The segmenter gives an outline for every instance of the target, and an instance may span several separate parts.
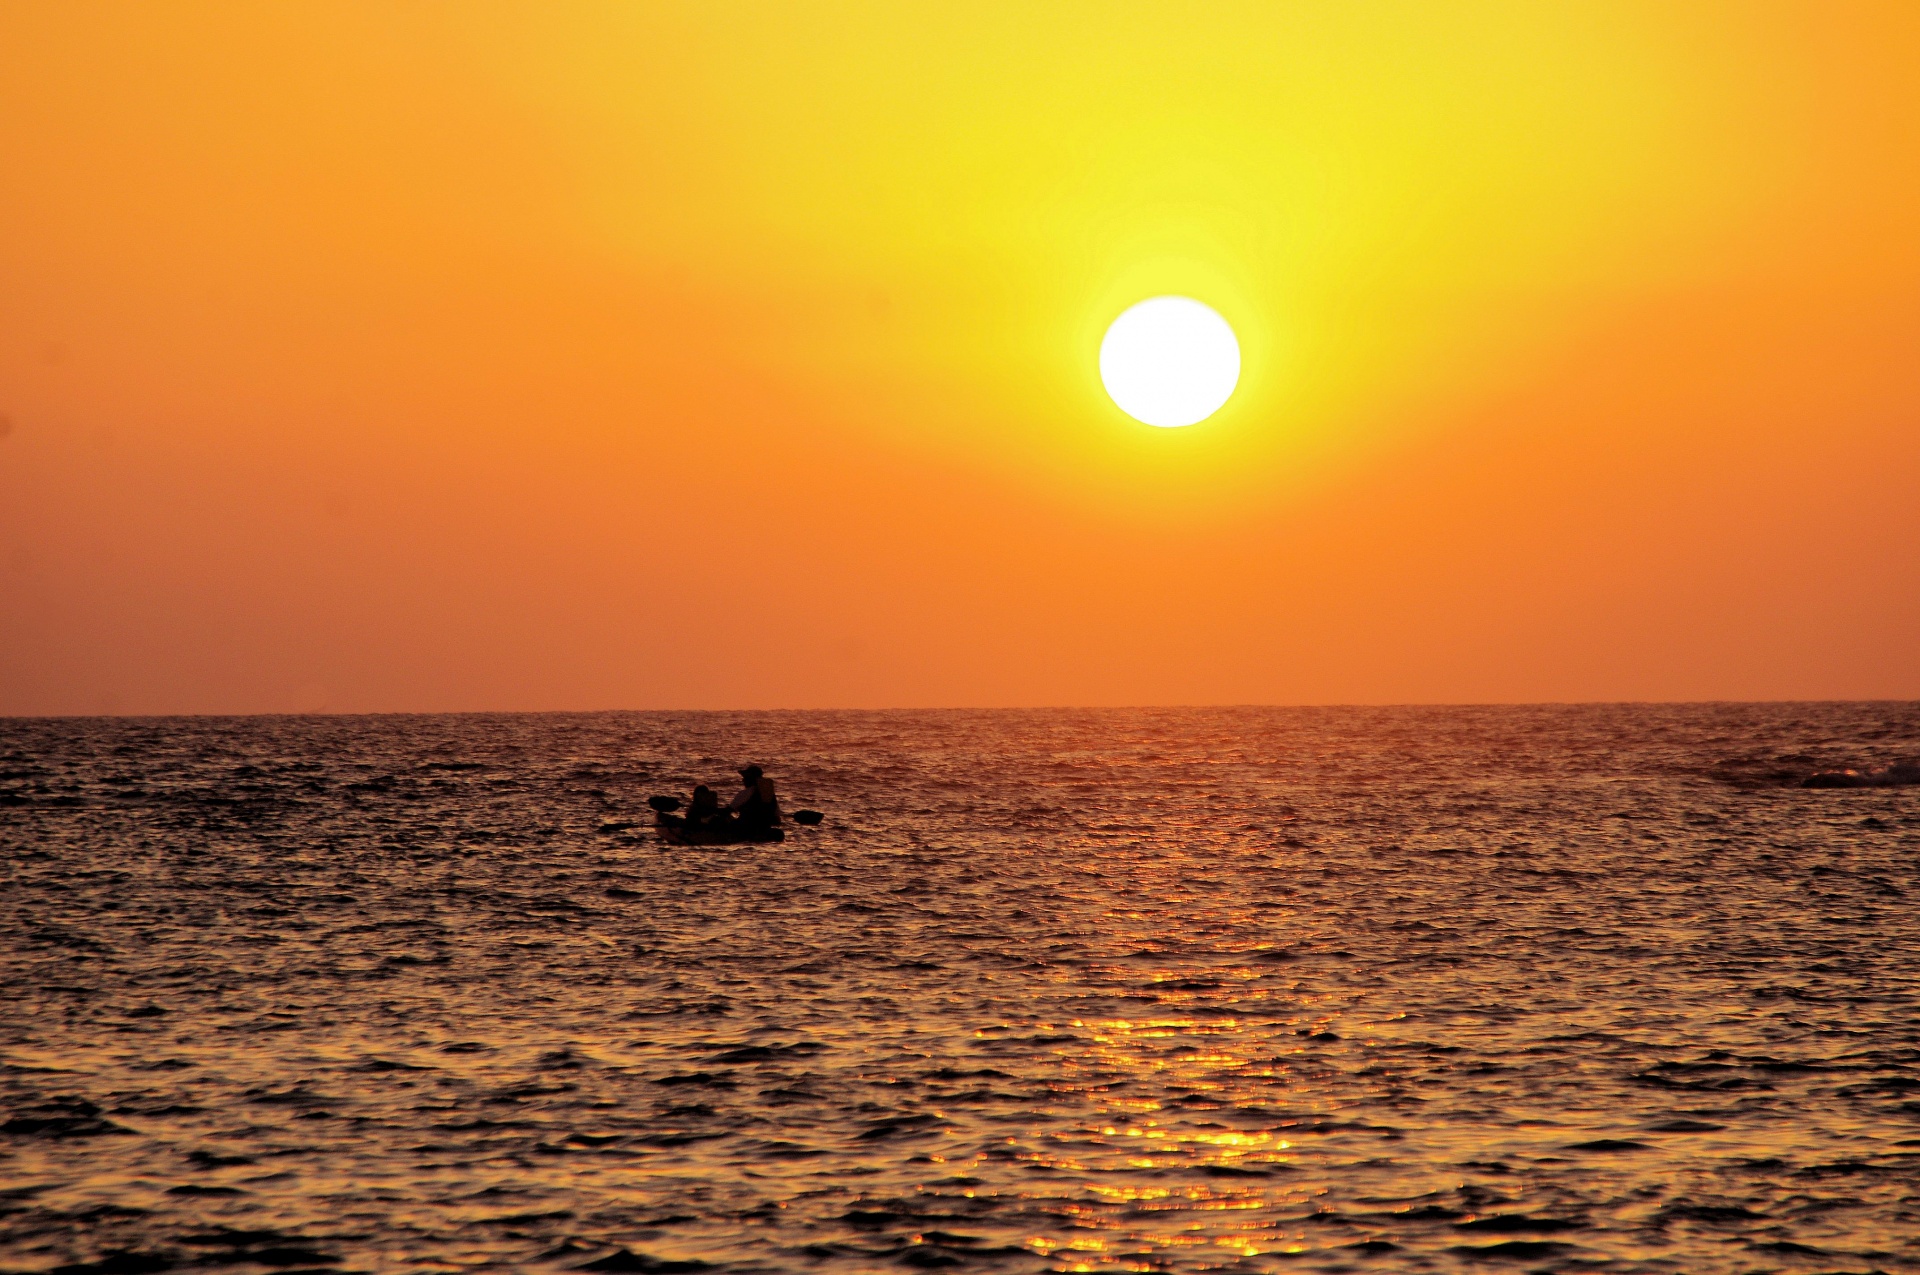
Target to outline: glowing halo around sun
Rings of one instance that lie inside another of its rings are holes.
[[[1193,425],[1210,417],[1230,399],[1240,374],[1240,346],[1231,327],[1215,310],[1189,297],[1168,295],[1142,300],[1121,313],[1109,327],[1100,346],[1099,365],[1102,382],[1114,402],[1129,416],[1151,426],[1169,428]]]

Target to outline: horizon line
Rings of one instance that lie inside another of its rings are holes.
[[[1920,698],[1886,697],[1825,699],[1698,699],[1487,701],[1334,701],[1311,703],[1262,703],[1254,702],[1155,704],[935,705],[712,708],[486,709],[413,709],[270,711],[191,711],[143,713],[0,713],[0,721],[143,720],[258,718],[350,718],[373,717],[677,715],[751,714],[756,715],[799,714],[1012,713],[1371,709],[1614,708],[1749,706],[1920,705]]]

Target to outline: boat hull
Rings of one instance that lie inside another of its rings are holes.
[[[656,822],[661,843],[679,846],[717,846],[779,843],[785,840],[785,831],[778,826],[766,829],[744,829],[736,827],[715,828],[701,827],[689,828],[682,817],[661,814]]]

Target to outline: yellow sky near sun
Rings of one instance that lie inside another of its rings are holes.
[[[1255,460],[1286,464],[1371,406],[1484,382],[1548,333],[1572,293],[1583,303],[1682,271],[1712,270],[1727,212],[1795,176],[1735,132],[1734,107],[1769,90],[1672,31],[1544,5],[1482,9],[1088,6],[924,9],[877,6],[766,10],[728,22],[655,22],[634,12],[614,29],[516,31],[507,37],[516,88],[563,116],[588,228],[611,255],[643,272],[673,259],[762,304],[772,326],[757,353],[789,373],[869,404],[872,415],[914,435],[938,431],[914,399],[930,380],[953,392],[975,427],[963,443],[1020,468],[1041,462],[1050,481],[1194,466],[1209,484]],[[1201,296],[1230,317],[1248,353],[1242,395],[1207,435],[1167,437],[1113,429],[1086,357],[1111,317],[1134,300],[1166,291]],[[637,65],[636,51],[670,47],[680,54],[668,68]]]
[[[1776,473],[1754,455],[1829,430],[1880,449],[1910,440],[1920,243],[1920,13],[1906,5],[846,5],[15,5],[0,20],[15,66],[0,88],[0,414],[0,537],[19,604],[0,623],[31,658],[0,682],[0,710],[113,703],[269,707],[315,685],[335,707],[1337,699],[1812,693],[1763,652],[1725,679],[1726,652],[1772,603],[1799,657],[1847,634],[1881,634],[1841,690],[1920,693],[1898,651],[1916,617],[1904,603],[1833,614],[1822,583],[1768,576],[1758,555],[1816,534],[1816,511],[1842,510],[1848,536],[1894,544],[1913,530],[1904,461],[1872,481],[1807,460]],[[1101,393],[1094,356],[1106,322],[1133,301],[1163,292],[1199,296],[1235,325],[1245,360],[1237,396],[1200,428],[1136,428]],[[1621,618],[1623,582],[1672,572],[1632,556],[1737,524],[1750,588],[1722,606],[1711,562]],[[1143,619],[1118,600],[1166,578],[1288,601]],[[699,619],[638,638],[665,582],[697,599]],[[743,554],[771,554],[775,584],[744,600],[721,583]],[[1593,614],[1635,631],[1628,656],[1592,644]],[[779,670],[759,699],[728,672],[743,659]],[[148,645],[102,618],[137,597]],[[1860,579],[1915,565],[1870,548]],[[579,647],[556,673],[546,625]],[[1445,546],[1416,571],[1392,545]],[[1531,588],[1539,604],[1520,628],[1507,606]]]

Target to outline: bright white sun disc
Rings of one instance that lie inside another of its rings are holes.
[[[1148,425],[1171,428],[1195,424],[1214,414],[1232,396],[1240,373],[1240,350],[1232,329],[1217,312],[1195,299],[1170,295],[1146,299],[1128,308],[1113,321],[1101,343],[1099,363],[1102,382],[1115,403],[1128,415]]]

